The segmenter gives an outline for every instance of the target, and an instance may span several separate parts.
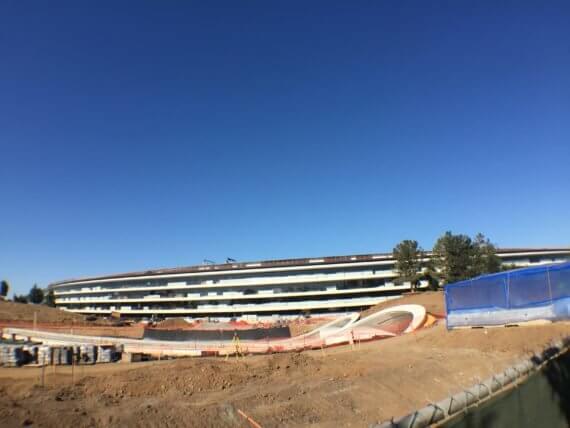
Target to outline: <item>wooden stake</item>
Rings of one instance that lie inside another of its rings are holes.
[[[72,369],[71,367],[72,386],[74,383],[74,373],[75,359],[75,355],[74,348],[72,348]]]
[[[246,419],[253,428],[263,428],[259,424],[244,412],[242,410],[238,409],[237,410],[238,414],[239,414]]]

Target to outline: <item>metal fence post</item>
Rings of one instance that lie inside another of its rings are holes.
[[[507,278],[505,284],[505,293],[506,297],[507,309],[510,309],[511,304],[510,303],[510,274],[511,273],[507,272]]]
[[[546,268],[547,277],[547,281],[549,290],[549,295],[551,304],[553,303],[553,299],[551,286],[551,282],[549,270],[550,270],[548,266]]]

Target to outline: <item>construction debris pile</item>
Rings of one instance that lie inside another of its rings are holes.
[[[23,352],[21,346],[15,346],[0,344],[0,366],[9,367],[18,367],[23,360]]]

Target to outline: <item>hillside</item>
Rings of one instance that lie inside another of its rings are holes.
[[[0,301],[0,321],[9,321],[34,322],[34,313],[37,313],[37,323],[56,323],[79,322],[85,321],[85,317],[81,315],[63,311],[55,308],[48,307],[44,305],[25,304],[6,301]]]
[[[410,293],[406,294],[399,298],[386,301],[378,304],[361,313],[362,318],[379,311],[393,306],[409,304],[416,304],[424,306],[427,312],[437,315],[445,315],[445,310],[444,295],[442,291],[426,291],[424,292]]]

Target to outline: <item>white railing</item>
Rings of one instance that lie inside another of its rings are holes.
[[[245,305],[213,305],[210,307],[203,306],[195,309],[179,308],[166,309],[162,308],[142,309],[135,309],[120,311],[122,315],[151,314],[213,314],[233,312],[238,313],[243,313],[272,312],[286,310],[294,310],[298,311],[320,309],[328,309],[372,306],[381,302],[400,297],[398,296],[384,296],[380,297],[357,299],[349,299],[329,301],[285,302],[274,303],[261,305],[257,304]],[[68,309],[68,311],[80,313],[94,313],[109,314],[111,310],[99,308],[89,309],[83,308],[81,309]]]
[[[347,289],[304,291],[300,292],[262,293],[243,295],[229,295],[225,294],[219,295],[210,295],[197,297],[191,296],[180,296],[170,297],[164,296],[160,297],[154,296],[144,296],[132,298],[119,298],[111,299],[107,296],[103,297],[85,298],[56,298],[56,304],[79,303],[140,303],[163,302],[179,302],[223,300],[270,299],[307,296],[320,296],[344,294],[359,294],[369,292],[376,292],[400,290],[405,290],[410,288],[409,284],[399,285],[401,286],[391,284],[382,286]]]
[[[299,284],[319,282],[326,282],[344,280],[373,279],[378,278],[392,278],[396,276],[395,272],[391,270],[386,270],[376,271],[368,270],[370,271],[358,272],[327,274],[326,273],[307,275],[296,275],[282,276],[274,278],[270,277],[259,277],[235,280],[230,280],[208,283],[172,286],[168,284],[159,286],[143,286],[133,287],[127,285],[121,288],[102,288],[98,285],[96,289],[87,289],[84,287],[80,290],[58,291],[54,289],[54,294],[58,296],[84,294],[119,293],[124,292],[174,290],[198,289],[224,287],[256,287],[270,285],[293,284]]]

